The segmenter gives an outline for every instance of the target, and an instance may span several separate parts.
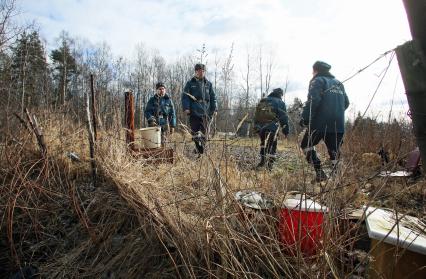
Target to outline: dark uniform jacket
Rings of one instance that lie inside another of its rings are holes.
[[[150,98],[146,106],[145,111],[145,116],[148,121],[154,119],[159,126],[164,126],[168,124],[172,127],[176,127],[176,118],[174,106],[172,100],[166,93],[163,97],[159,97],[156,93],[154,96]]]
[[[255,123],[255,129],[260,132],[263,130],[267,130],[273,132],[271,133],[276,133],[276,132],[280,125],[283,127],[283,131],[282,129],[283,134],[288,135],[289,133],[288,116],[286,110],[286,106],[284,102],[279,95],[277,95],[274,93],[270,93],[266,98],[266,100],[273,109],[276,115],[277,119],[277,121],[273,121],[269,123],[265,124],[263,124]]]
[[[194,77],[188,81],[184,87],[184,91],[182,95],[182,106],[183,110],[190,110],[191,116],[204,117],[210,116],[217,110],[216,96],[213,90],[211,82],[206,79],[199,80]]]
[[[310,121],[310,129],[326,133],[344,133],[345,115],[345,111],[349,105],[349,101],[342,83],[336,79],[329,73],[324,74],[318,74],[310,81],[308,99],[303,109],[302,116],[305,125],[309,125]]]

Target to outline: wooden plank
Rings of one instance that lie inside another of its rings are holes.
[[[95,142],[92,124],[90,111],[89,98],[88,93],[84,93],[85,99],[86,119],[86,124],[88,132],[89,147],[90,153],[91,166],[92,170],[93,186],[96,187],[97,175],[97,168],[95,158]]]
[[[92,73],[90,76],[91,95],[91,105],[92,123],[93,129],[94,139],[95,143],[97,140],[97,127],[96,108],[96,100],[94,86],[94,76]]]
[[[387,243],[372,239],[370,255],[374,260],[369,264],[369,278],[373,279],[386,278],[398,279],[407,278],[426,278],[426,255],[419,254],[414,252],[403,249]]]

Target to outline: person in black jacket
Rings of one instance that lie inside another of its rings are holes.
[[[182,94],[182,107],[185,114],[189,116],[190,125],[192,134],[192,138],[195,144],[196,151],[199,155],[204,153],[205,144],[210,122],[215,115],[217,109],[216,96],[211,83],[205,77],[205,64],[196,64],[194,69],[195,73],[194,77],[189,80],[184,87],[184,91]]]
[[[148,122],[148,126],[151,127],[160,126],[161,128],[162,142],[165,142],[166,136],[168,134],[172,134],[176,126],[176,118],[174,106],[173,102],[169,95],[166,92],[166,86],[161,82],[156,83],[156,91],[155,95],[150,98],[146,106],[145,111],[145,116]]]
[[[301,143],[301,147],[306,155],[306,160],[313,165],[316,173],[315,181],[319,182],[328,179],[321,166],[321,161],[318,157],[316,152],[315,147],[322,139],[325,143],[333,166],[332,173],[335,172],[340,154],[339,150],[342,143],[344,132],[345,111],[349,105],[349,100],[346,94],[343,84],[334,77],[330,72],[331,66],[323,61],[316,61],[313,66],[313,77],[310,82],[309,88],[308,99],[303,109],[300,125],[307,128]]]
[[[276,158],[277,142],[280,125],[286,138],[289,133],[288,117],[286,110],[286,106],[282,99],[284,93],[281,88],[276,88],[265,98],[260,101],[256,108],[254,120],[255,129],[258,133],[261,141],[260,153],[261,159],[260,163],[255,167],[258,169],[266,166],[268,170],[272,170],[273,164]]]

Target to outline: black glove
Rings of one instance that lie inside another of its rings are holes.
[[[153,127],[157,126],[156,120],[154,119],[149,119],[148,121],[148,125],[149,127]]]
[[[302,118],[299,123],[299,125],[303,128],[309,124],[309,123]]]

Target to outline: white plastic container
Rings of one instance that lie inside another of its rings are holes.
[[[161,146],[161,127],[146,127],[148,128],[144,128],[140,129],[140,133],[142,141],[142,145],[146,148],[160,148]]]
[[[424,232],[426,231],[426,225],[417,218],[410,216],[403,216],[402,212],[398,214],[399,222],[396,222],[395,212],[387,210],[371,207],[366,208],[366,223],[369,236],[371,240],[371,250],[369,254],[374,260],[369,265],[369,279],[390,278],[394,279],[405,278],[426,278],[426,236]]]
[[[366,221],[369,237],[393,245],[421,254],[426,255],[426,236],[420,232],[412,229],[412,228],[417,226],[426,232],[426,226],[417,218],[405,215],[400,221],[398,227],[396,224],[395,215],[393,211],[370,207],[366,208]],[[399,213],[400,219],[404,214]]]

